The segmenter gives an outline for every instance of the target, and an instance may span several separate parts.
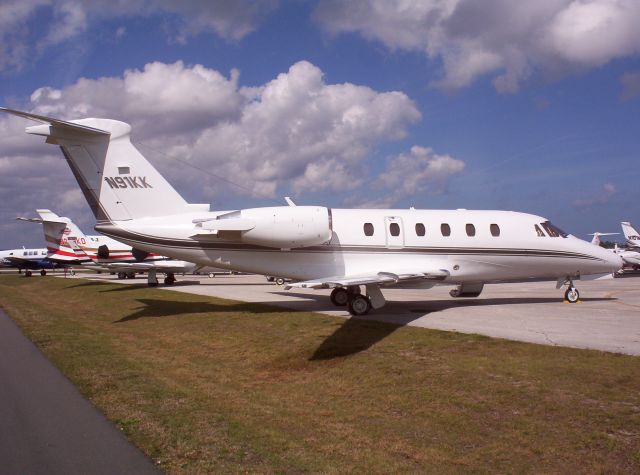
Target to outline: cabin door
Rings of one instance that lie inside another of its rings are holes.
[[[392,248],[400,248],[404,246],[404,232],[403,228],[402,219],[398,217],[388,216],[390,217],[385,217],[385,223],[386,241],[387,247]]]

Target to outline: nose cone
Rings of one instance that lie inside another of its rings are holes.
[[[593,246],[595,247],[594,251],[594,257],[596,257],[602,261],[601,267],[604,269],[600,272],[616,272],[622,268],[624,261],[619,255],[612,251],[604,248]]]

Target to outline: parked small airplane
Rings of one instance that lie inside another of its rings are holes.
[[[614,249],[610,249],[611,252],[613,252],[622,258],[624,265],[632,267],[636,270],[640,265],[640,252],[636,250],[630,249],[620,249],[616,243]],[[596,232],[592,233],[593,237],[591,243],[595,245],[600,246],[601,239],[599,238],[602,236],[612,235],[616,235],[620,233],[604,233]],[[628,224],[627,222],[622,224]]]
[[[0,251],[0,264],[4,267],[10,267],[17,268],[20,274],[24,268],[26,277],[31,277],[33,270],[40,270],[40,275],[47,275],[47,269],[55,269],[63,266],[51,261],[47,257],[47,249],[43,248],[35,249],[29,249],[23,248],[21,249],[16,249]]]
[[[612,273],[621,267],[623,261],[615,254],[565,233],[542,216],[504,211],[365,209],[335,209],[318,206],[283,206],[211,212],[208,204],[189,204],[141,154],[130,142],[131,125],[113,120],[92,118],[68,121],[2,108],[5,112],[43,123],[26,129],[27,133],[46,137],[46,143],[59,145],[97,220],[96,230],[137,248],[193,262],[247,272],[284,277],[295,281],[284,287],[333,288],[331,299],[335,305],[346,305],[353,315],[362,315],[386,303],[380,287],[394,286],[429,288],[437,284],[457,285],[450,295],[457,297],[478,296],[486,283],[509,282],[528,280],[556,280],[558,288],[567,283],[566,300],[572,302],[580,300],[573,281],[592,274]]]
[[[164,284],[172,285],[176,281],[175,273],[193,272],[197,266],[188,262],[172,260],[166,257],[144,251],[139,251],[126,244],[102,235],[89,236],[84,234],[72,220],[66,217],[61,217],[47,209],[40,209],[36,211],[40,218],[28,218],[18,217],[19,220],[43,224],[45,239],[48,244],[48,259],[55,262],[90,269],[117,273],[119,278],[134,278],[137,272],[146,272],[148,276],[148,284],[153,287],[158,283],[156,275],[158,271],[165,274]]]
[[[630,222],[621,222],[622,229],[628,246],[635,248],[640,248],[640,235],[636,229],[632,225]]]

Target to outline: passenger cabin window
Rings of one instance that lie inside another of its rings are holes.
[[[490,231],[492,236],[496,237],[500,236],[500,229],[498,225],[494,223],[495,224],[490,224]]]
[[[441,226],[441,234],[446,237],[450,236],[451,232],[451,229],[448,223],[442,223]]]
[[[475,227],[473,224],[469,223],[465,225],[466,233],[466,234],[471,237],[475,236],[476,232]]]
[[[423,223],[416,223],[415,227],[416,235],[419,236],[425,236],[426,232],[426,231],[425,227]]]
[[[364,232],[365,236],[372,236],[374,233],[374,227],[372,223],[365,223],[364,226]]]
[[[538,237],[545,237],[545,235],[544,233],[538,225],[534,225],[535,230]]]
[[[391,236],[399,236],[400,234],[400,227],[398,223],[392,222],[389,227],[390,232]]]

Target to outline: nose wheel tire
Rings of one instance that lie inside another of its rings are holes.
[[[570,303],[575,303],[579,301],[579,291],[574,287],[569,287],[566,291],[564,295],[565,300]]]
[[[371,303],[368,297],[361,295],[355,295],[350,298],[348,305],[348,309],[350,314],[355,316],[359,316],[368,314],[371,309]]]
[[[348,305],[349,295],[346,289],[339,287],[341,288],[336,288],[331,292],[330,299],[332,303],[336,306],[345,306]]]

